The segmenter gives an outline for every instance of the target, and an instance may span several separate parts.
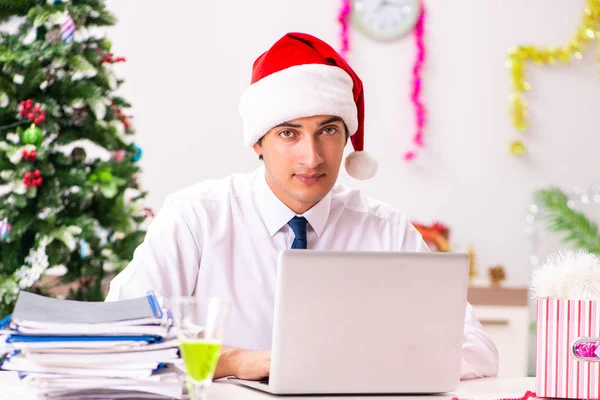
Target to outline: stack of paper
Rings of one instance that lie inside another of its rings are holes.
[[[87,398],[132,396],[136,398],[178,398],[182,397],[183,377],[181,371],[177,341],[169,335],[171,322],[166,313],[160,307],[154,295],[150,293],[147,297],[113,302],[83,302],[53,299],[21,291],[12,315],[0,322],[4,324],[4,343],[0,346],[6,353],[0,360],[0,369],[20,372],[23,381],[32,391],[49,398]]]

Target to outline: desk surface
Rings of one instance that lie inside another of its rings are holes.
[[[286,396],[281,398],[285,400],[290,399],[307,399],[314,400],[328,398],[338,400],[350,399],[354,400],[367,399],[394,399],[409,400],[431,398],[442,400],[449,400],[455,397],[462,399],[494,400],[510,398],[515,399],[522,398],[527,391],[535,391],[535,378],[485,378],[466,381],[462,381],[457,391],[448,395],[425,396],[299,396]],[[224,382],[216,382],[211,387],[208,394],[208,400],[263,400],[280,398],[259,391]],[[16,373],[1,371],[0,376],[0,399],[14,399],[25,400],[30,399],[25,388],[21,385]]]

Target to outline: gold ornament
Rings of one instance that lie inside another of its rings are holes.
[[[569,63],[573,58],[581,59],[583,51],[591,41],[596,40],[600,37],[600,0],[587,0],[581,24],[568,44],[562,47],[537,48],[533,46],[521,46],[510,49],[506,65],[510,70],[512,85],[512,93],[509,100],[513,126],[520,132],[524,132],[528,128],[527,119],[527,105],[523,97],[523,93],[531,89],[531,85],[526,81],[524,69],[526,61],[532,61],[537,64],[550,65],[558,63]],[[515,156],[522,156],[526,148],[521,141],[513,141],[510,146],[510,153]],[[597,44],[599,52],[598,61],[600,65],[600,40]]]
[[[472,245],[473,244],[469,244],[467,251],[467,255],[469,256],[469,281],[472,281],[477,275],[477,268],[476,257],[474,249]]]
[[[488,277],[492,286],[496,286],[503,282],[506,278],[506,273],[504,268],[500,265],[495,265],[488,268]]]

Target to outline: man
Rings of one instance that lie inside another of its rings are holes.
[[[145,240],[136,251],[130,265],[112,281],[107,300],[143,296],[150,288],[164,297],[187,295],[216,296],[230,300],[233,305],[215,377],[234,376],[244,379],[259,379],[269,374],[277,258],[280,251],[290,248],[385,251],[429,251],[420,234],[398,210],[336,183],[346,143],[350,137],[355,151],[346,158],[345,166],[349,174],[358,179],[367,179],[374,175],[377,165],[374,159],[363,151],[364,104],[362,82],[354,72],[329,45],[310,35],[290,32],[254,62],[251,85],[242,96],[240,106],[245,144],[253,149],[264,162],[264,167],[248,175],[237,174],[218,181],[206,181],[169,196],[148,231]],[[496,375],[498,362],[496,349],[475,318],[469,304],[466,318],[461,375],[463,379]]]

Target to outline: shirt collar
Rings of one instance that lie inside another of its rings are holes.
[[[254,174],[254,190],[257,202],[256,205],[271,237],[290,221],[296,214],[276,197],[266,182],[264,166],[256,170]],[[331,193],[328,193],[325,197],[305,213],[301,216],[305,217],[312,228],[319,238],[322,234],[326,225],[330,210],[331,200]]]

